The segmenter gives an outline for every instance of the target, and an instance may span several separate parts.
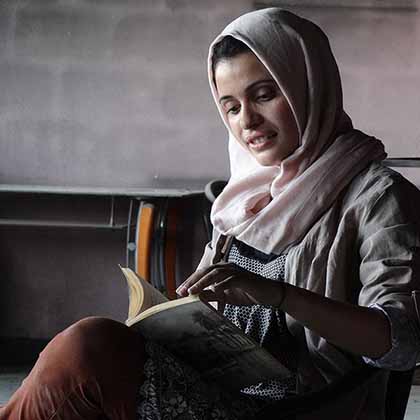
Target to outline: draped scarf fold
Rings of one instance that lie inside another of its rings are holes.
[[[341,82],[339,72],[326,35],[314,23],[279,8],[269,8],[245,14],[229,24],[210,46],[208,62],[209,82],[215,100],[229,133],[229,151],[231,174],[228,184],[213,204],[211,218],[214,227],[223,234],[230,235],[265,253],[281,254],[294,244],[300,241],[318,219],[333,203],[341,192],[357,174],[374,161],[380,161],[386,157],[383,145],[380,141],[353,128],[351,120],[343,110]],[[289,103],[298,127],[300,139],[298,148],[278,166],[262,166],[255,159],[232,135],[219,104],[217,90],[213,82],[212,57],[214,45],[229,35],[245,43],[268,70]]]

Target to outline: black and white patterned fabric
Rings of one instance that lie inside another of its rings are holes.
[[[259,305],[243,306],[226,305],[224,315],[232,322],[259,343],[286,366],[292,373],[288,378],[257,384],[243,389],[242,393],[262,398],[269,398],[275,400],[280,400],[296,392],[296,378],[294,373],[296,369],[296,348],[293,338],[287,329],[284,312],[272,307]],[[286,255],[267,255],[235,239],[229,252],[228,261],[233,263],[251,272],[272,280],[284,281]]]
[[[149,342],[145,345],[148,358],[144,367],[144,381],[139,392],[139,402],[137,410],[137,420],[237,420],[253,418],[258,418],[258,412],[268,405],[269,401],[255,398],[239,393],[231,393],[203,381],[198,373],[188,365],[180,361],[170,353],[156,343]]]
[[[237,420],[258,417],[258,412],[275,400],[282,399],[295,393],[296,382],[294,372],[287,379],[269,381],[244,388],[241,393],[231,394],[203,382],[195,371],[158,345],[150,342],[145,346],[148,357],[144,370],[144,380],[139,393],[138,420]],[[287,330],[284,312],[270,307],[257,305],[240,307],[227,304],[224,314],[227,318],[257,341],[292,371],[296,371],[295,348],[293,338]],[[235,239],[230,251],[228,260],[252,272],[273,280],[283,281],[286,256],[267,255],[255,250]]]

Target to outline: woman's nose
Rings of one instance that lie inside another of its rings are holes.
[[[254,128],[259,125],[262,121],[262,116],[251,106],[242,106],[241,110],[240,121],[240,125],[242,129],[247,129]]]

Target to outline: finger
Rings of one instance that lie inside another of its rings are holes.
[[[223,295],[223,300],[219,300],[218,303],[217,307],[217,311],[223,314],[224,312],[225,307],[227,302],[226,301],[225,295]]]
[[[247,286],[243,284],[246,283],[241,275],[236,274],[232,276],[215,285],[215,294],[219,295],[223,294],[226,302],[230,302],[233,298],[236,305],[251,304],[257,304],[259,303],[256,298],[254,293],[249,291]],[[239,292],[241,297],[239,299],[237,293]]]
[[[176,289],[176,293],[181,296],[187,296],[188,294],[188,288],[199,280],[210,271],[211,271],[213,266],[210,266],[203,269],[197,270],[193,273]]]
[[[242,277],[241,277],[236,273],[234,273],[229,276],[218,282],[214,285],[214,290],[215,294],[223,292],[226,290],[231,289],[236,287],[240,287],[239,282],[241,281]]]
[[[221,288],[217,288],[217,284],[213,285],[212,286],[212,290],[217,299],[217,311],[222,314],[224,313],[225,305],[226,307],[227,301],[225,291]]]
[[[232,263],[220,262],[221,263],[214,264],[207,267],[196,271],[192,274],[176,289],[176,293],[180,296],[188,296],[189,292],[188,289],[196,283],[215,268],[219,268],[224,269],[224,268],[232,270],[237,270],[241,268]],[[195,293],[200,293],[198,292],[192,292]]]
[[[219,263],[211,265],[203,269],[201,269],[197,270],[193,273],[176,289],[176,293],[182,296],[183,295],[188,295],[188,288],[192,286],[195,283],[201,278],[209,272],[215,267],[222,266],[230,266],[234,265],[232,263],[228,263],[222,262],[223,263]]]
[[[223,291],[228,302],[230,298],[229,295],[235,289],[240,290],[243,295],[247,297],[248,301],[254,304],[264,304],[271,305],[278,301],[279,291],[279,285],[281,286],[280,291],[280,296],[283,295],[284,286],[281,282],[260,278],[256,281],[256,279],[251,277],[245,277],[239,274],[236,274],[220,282],[215,285],[215,291],[216,295]]]
[[[224,293],[218,293],[216,294],[211,288],[203,290],[200,294],[200,299],[201,299],[207,302],[217,302],[217,311],[221,313],[223,313],[226,305],[226,298]]]
[[[188,289],[188,293],[193,294],[197,294],[206,288],[213,284],[219,283],[225,279],[233,274],[236,269],[230,265],[214,265],[211,271],[206,274],[191,286]]]
[[[207,302],[214,302],[218,301],[218,297],[216,295],[211,289],[205,289],[207,290],[203,290],[200,294],[200,299],[201,299]]]

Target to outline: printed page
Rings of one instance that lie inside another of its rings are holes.
[[[126,279],[129,289],[129,304],[128,319],[127,321],[135,317],[140,313],[154,306],[169,301],[161,292],[156,289],[149,283],[143,279],[130,269],[126,268],[120,267]]]
[[[291,372],[257,343],[206,303],[199,300],[196,295],[170,302],[175,305],[160,305],[166,310],[157,311],[135,323],[131,326],[141,332],[143,336],[152,341],[159,343],[199,372],[204,380],[215,382],[224,387],[235,390],[270,379],[289,376]]]

